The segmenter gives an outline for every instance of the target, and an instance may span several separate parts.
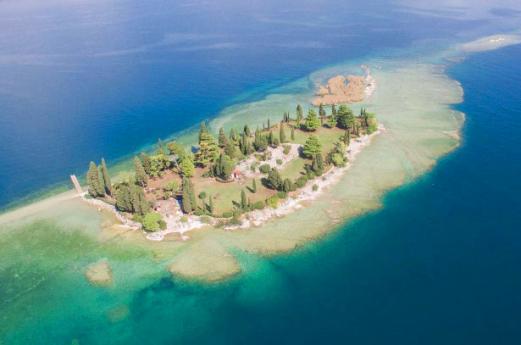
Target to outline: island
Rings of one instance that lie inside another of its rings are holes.
[[[104,158],[100,163],[90,162],[86,178],[88,190],[83,196],[85,201],[114,213],[121,223],[130,228],[143,229],[147,239],[159,241],[169,234],[178,234],[183,241],[188,239],[186,232],[209,225],[230,230],[260,225],[269,219],[297,209],[299,201],[313,199],[313,195],[335,179],[327,177],[342,169],[380,129],[375,115],[363,107],[357,115],[344,103],[338,106],[334,103],[327,109],[322,103],[317,108],[312,106],[305,112],[302,106],[298,105],[293,116],[286,112],[279,123],[273,124],[268,120],[261,126],[254,129],[246,125],[240,129],[232,128],[227,132],[221,127],[215,137],[204,122],[200,124],[197,146],[186,147],[173,140],[166,143],[159,141],[154,152],[148,153],[142,152],[133,159],[134,172],[126,179],[113,184]]]

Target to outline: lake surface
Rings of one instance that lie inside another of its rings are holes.
[[[13,261],[28,271],[15,271],[5,259],[0,265],[0,344],[161,344],[184,343],[217,344],[267,343],[440,344],[518,344],[521,340],[521,232],[521,203],[519,199],[521,164],[521,45],[476,55],[450,67],[449,75],[462,83],[466,100],[456,108],[466,114],[461,147],[441,160],[429,174],[386,195],[383,208],[345,225],[330,236],[293,253],[272,258],[240,257],[246,273],[220,284],[206,285],[146,274],[138,284],[118,275],[119,289],[98,289],[77,278],[83,266],[69,263],[93,250],[59,234],[44,250],[27,235],[25,243],[11,243]],[[86,161],[103,156],[114,162],[158,140],[216,114],[226,105],[257,99],[273,88],[331,63],[377,55],[393,56],[398,50],[414,56],[417,50],[436,50],[457,36],[461,39],[513,28],[521,13],[505,9],[514,3],[485,7],[449,6],[433,11],[421,3],[414,8],[394,3],[315,4],[262,2],[246,4],[233,1],[221,6],[197,2],[171,4],[158,1],[142,3],[95,1],[95,6],[80,2],[71,7],[58,1],[48,4],[0,2],[0,75],[0,191],[0,204],[4,205],[63,180],[69,172],[83,172]],[[30,235],[33,230],[53,232],[52,224],[42,222],[24,230]],[[148,270],[134,263],[129,272]],[[16,255],[23,251],[34,254],[22,259]]]

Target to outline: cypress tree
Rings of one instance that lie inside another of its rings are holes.
[[[300,104],[298,104],[296,108],[296,120],[297,126],[300,126],[300,122],[302,121],[303,117],[303,110]]]
[[[194,170],[195,168],[192,154],[190,152],[189,154],[185,154],[180,158],[179,171],[182,176],[187,177],[192,177],[194,174]]]
[[[241,204],[240,202],[241,208],[242,210],[246,210],[248,206],[248,203],[244,189],[242,190],[241,191]]]
[[[146,186],[148,182],[148,177],[142,164],[138,157],[134,157],[134,163],[135,173],[136,183],[142,187]]]
[[[210,194],[209,196],[209,199],[208,210],[210,214],[213,214],[214,210],[213,198]]]
[[[337,115],[336,105],[334,104],[332,104],[331,109],[333,118],[334,117],[338,116]]]
[[[189,213],[193,212],[196,208],[197,206],[196,201],[195,194],[193,190],[193,187],[190,181],[187,177],[184,177],[182,181],[182,208],[185,213]]]
[[[314,109],[309,109],[308,115],[305,120],[304,126],[306,130],[310,131],[314,131],[320,127],[320,122]]]
[[[104,189],[106,193],[106,194],[111,195],[113,194],[112,186],[106,163],[103,157],[102,159],[101,162],[101,173],[103,180]]]
[[[134,185],[130,187],[130,191],[132,208],[133,213],[137,214],[142,215],[146,214],[149,210],[150,206],[148,202],[145,198],[145,196],[142,188],[138,186]]]
[[[324,108],[322,102],[319,106],[319,115],[320,117],[324,117],[326,116],[326,112]]]
[[[124,212],[131,212],[133,211],[132,204],[132,198],[130,190],[130,187],[125,183],[121,183],[123,184],[119,184],[116,188],[115,197],[116,201],[116,205],[115,205],[118,210]]]
[[[218,142],[220,147],[223,148],[227,145],[228,140],[227,139],[223,128],[221,127],[219,131]]]
[[[89,164],[89,169],[87,173],[87,178],[88,190],[89,194],[93,197],[100,197],[104,196],[104,187],[101,183],[98,169],[95,163],[91,161]]]
[[[249,125],[245,125],[243,130],[243,134],[249,137],[250,135],[251,137],[251,132],[248,126]]]
[[[280,143],[283,143],[287,142],[286,135],[284,128],[284,125],[281,121],[279,128],[279,139]]]
[[[271,127],[270,120],[268,117],[267,124],[267,128],[270,129]]]
[[[295,139],[295,135],[294,128],[292,125],[291,130],[291,136],[290,134],[291,138],[291,141],[294,141]]]
[[[144,153],[141,153],[140,155],[140,159],[144,169],[147,175],[150,175],[151,173],[151,160],[149,156]]]
[[[258,192],[257,191],[256,179],[254,178],[252,182],[252,192],[254,193]]]
[[[239,137],[235,128],[231,128],[233,129],[230,129],[229,139],[235,144],[237,144],[239,140]]]
[[[217,157],[219,152],[219,148],[214,138],[208,131],[204,123],[201,123],[199,135],[199,149],[195,155],[195,163],[203,167],[204,167],[213,162],[214,162]]]

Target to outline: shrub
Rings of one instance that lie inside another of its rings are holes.
[[[238,215],[234,215],[229,222],[230,225],[241,225],[242,223]]]
[[[159,224],[159,228],[162,230],[165,230],[167,226],[167,223],[162,219],[157,223]]]
[[[319,185],[315,184],[312,186],[312,190],[315,191],[317,191],[319,187],[317,186]]]
[[[278,165],[282,165],[283,163],[282,159],[277,159],[276,162]]]
[[[286,199],[288,195],[287,196],[287,192],[283,191],[278,191],[280,192],[276,192],[278,193],[276,194],[279,199]]]
[[[261,210],[265,208],[265,203],[261,201],[259,201],[255,202],[252,206],[252,209],[257,210]]]
[[[279,200],[279,199],[277,195],[276,195],[269,197],[266,201],[267,206],[268,206],[272,208],[276,208],[278,206]]]
[[[272,146],[277,147],[279,146],[280,142],[278,138],[274,138],[272,144]]]
[[[262,164],[261,166],[260,164],[259,171],[264,174],[270,173],[268,172],[272,169],[271,168],[269,164]]]
[[[283,145],[283,152],[285,155],[289,154],[290,150],[291,150],[291,146],[289,145]]]
[[[188,222],[188,217],[186,216],[182,216],[180,220],[180,221],[184,223]]]
[[[301,188],[304,187],[308,180],[306,176],[304,175],[305,176],[300,176],[295,182],[295,184],[297,188]]]
[[[160,214],[155,212],[148,212],[143,218],[143,222],[142,222],[144,230],[149,231],[156,231],[161,229],[160,221],[164,222],[162,219]],[[166,229],[166,222],[164,225]]]
[[[202,199],[206,199],[207,195],[206,192],[202,191],[204,192],[199,193],[198,197],[200,198],[198,199],[204,200]]]
[[[201,216],[205,214],[205,211],[202,209],[199,208],[194,211],[194,215],[199,216]]]

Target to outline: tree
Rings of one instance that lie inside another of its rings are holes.
[[[196,201],[195,194],[193,190],[193,186],[191,182],[188,177],[183,177],[182,184],[182,209],[185,213],[189,213],[193,212],[196,208],[197,206]]]
[[[126,212],[133,212],[132,202],[132,198],[129,185],[126,183],[121,183],[116,186],[115,191],[116,207],[119,211]]]
[[[158,139],[158,141],[156,145],[156,154],[166,154],[164,145],[161,139]]]
[[[265,151],[268,145],[268,139],[258,128],[255,132],[254,141],[253,145],[256,151],[260,152]]]
[[[89,169],[87,173],[87,178],[88,190],[89,194],[93,197],[101,197],[105,195],[104,188],[104,187],[100,178],[98,169],[95,163],[91,161],[89,164]]]
[[[289,178],[285,178],[282,184],[282,191],[287,192],[285,193],[292,191],[294,189],[291,180]]]
[[[351,110],[351,109],[344,105],[341,105],[338,110],[337,119],[337,123],[338,127],[345,129],[352,129],[354,128],[355,118]]]
[[[176,155],[180,157],[185,154],[185,150],[183,146],[179,144],[175,141],[172,141],[167,144],[167,146],[168,150],[171,155]],[[145,169],[146,171],[146,167],[144,165]]]
[[[245,191],[244,192],[244,188],[242,191],[241,189],[241,199],[240,206],[242,210],[246,210],[248,207],[248,202]]]
[[[343,167],[347,161],[347,159],[345,155],[347,148],[346,144],[342,141],[337,141],[339,142],[336,142],[332,150],[329,154],[329,162],[331,162],[334,166],[339,167]]]
[[[341,138],[344,144],[347,146],[350,144],[350,133],[348,129],[347,128],[344,134]]]
[[[304,128],[308,131],[314,131],[320,127],[320,122],[314,109],[309,109],[308,114],[308,115],[305,120],[304,124]]]
[[[213,198],[210,194],[208,198],[209,199],[208,210],[210,214],[213,214],[214,210]]]
[[[303,110],[300,104],[298,104],[296,108],[296,122],[297,126],[300,126],[300,122],[302,121],[303,117]]]
[[[323,158],[321,153],[318,153],[313,156],[313,158],[311,168],[313,172],[314,172],[316,176],[321,176],[323,173],[324,165]]]
[[[137,157],[135,157],[134,160],[135,175],[136,183],[139,185],[143,187],[147,186],[148,181],[148,177],[141,162],[141,160]]]
[[[331,109],[332,116],[336,118],[337,114],[337,112],[336,105],[334,104],[332,104]]]
[[[224,153],[230,157],[232,159],[239,158],[241,154],[236,145],[229,141],[228,141],[224,149]]]
[[[144,230],[149,231],[156,231],[160,230],[163,226],[164,221],[163,220],[160,214],[156,212],[150,212],[144,215],[143,222],[142,222]]]
[[[171,197],[174,197],[178,189],[178,185],[176,181],[172,180],[173,181],[169,181],[167,184],[163,186],[163,195],[165,199],[167,199]]]
[[[308,158],[312,158],[313,157],[317,154],[321,152],[321,144],[317,136],[313,135],[310,135],[307,139],[304,145],[303,149],[303,153],[304,157]]]
[[[200,166],[204,167],[214,162],[218,155],[219,149],[217,144],[214,138],[208,131],[204,123],[201,123],[199,135],[199,149],[195,155],[195,163]]]
[[[294,127],[291,127],[291,136],[290,134],[291,141],[294,141],[295,139],[295,134]]]
[[[267,177],[264,181],[266,186],[271,189],[278,190],[282,187],[283,180],[282,179],[277,169],[276,168],[272,168],[269,172]]]
[[[219,131],[218,141],[219,147],[224,148],[227,144],[228,141],[223,128],[221,127]]]
[[[251,136],[251,132],[248,126],[249,125],[245,125],[243,130],[243,134],[249,137]]]
[[[252,182],[252,186],[251,189],[252,193],[256,193],[257,191],[257,187],[255,177]]]
[[[234,144],[238,144],[240,139],[238,134],[236,130],[233,127],[230,131],[229,138]]]
[[[106,194],[111,195],[113,194],[112,185],[110,177],[108,171],[104,158],[102,158],[101,163],[101,174],[103,182],[104,189]]]
[[[150,175],[151,173],[151,162],[149,156],[144,153],[141,153],[140,155],[140,159],[144,169],[147,175]]]
[[[193,177],[195,168],[194,163],[194,159],[192,153],[188,153],[181,156],[179,165],[180,175],[184,177]]]
[[[229,180],[233,171],[234,166],[234,162],[233,161],[230,157],[225,154],[220,154],[219,158],[214,166],[214,174],[224,180]]]
[[[337,126],[337,121],[335,116],[331,115],[332,116],[328,117],[327,121],[327,125],[329,128],[333,128]]]
[[[244,132],[241,136],[240,146],[241,152],[245,155],[247,155],[253,152],[253,148],[249,138]]]
[[[286,135],[284,128],[284,125],[282,121],[279,126],[279,139],[280,143],[285,143],[287,142]]]
[[[146,199],[142,188],[136,185],[132,185],[131,187],[130,185],[130,191],[132,207],[132,212],[136,214],[142,215],[146,214],[149,210],[150,209],[150,205]]]
[[[159,177],[164,170],[169,167],[170,163],[170,161],[166,155],[161,153],[159,154],[153,155],[149,157],[150,159],[150,176],[155,177]]]

